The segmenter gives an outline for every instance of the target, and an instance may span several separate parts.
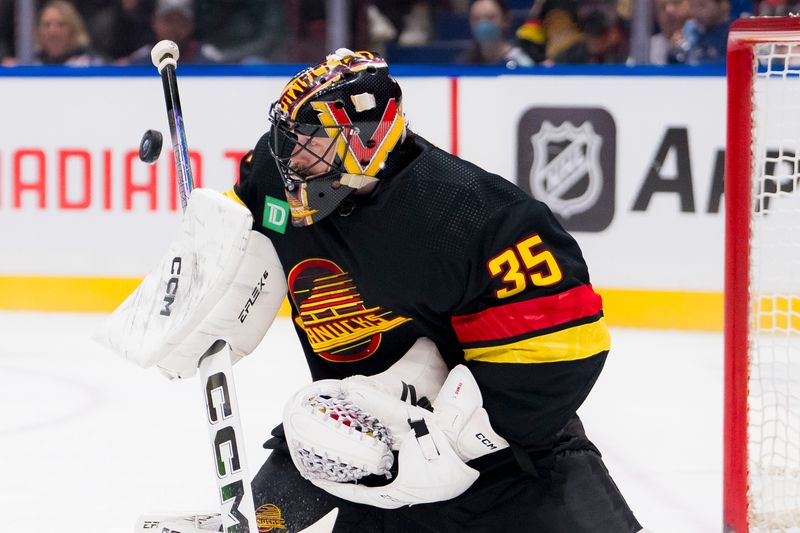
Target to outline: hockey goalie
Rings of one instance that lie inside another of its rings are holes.
[[[254,508],[280,510],[281,529],[302,531],[336,509],[333,532],[459,532],[634,533],[642,530],[575,413],[592,388],[610,351],[610,340],[599,295],[593,290],[581,250],[547,208],[507,181],[436,147],[408,128],[400,87],[379,55],[341,49],[291,79],[271,106],[269,129],[241,161],[239,183],[223,195],[202,188],[193,192],[180,235],[158,267],[112,317],[104,334],[106,344],[141,366],[157,366],[168,376],[186,378],[194,375],[202,357],[225,345],[234,361],[253,351],[276,316],[281,301],[288,295],[293,322],[314,381],[285,399],[283,415],[265,445],[272,453],[251,482]],[[256,520],[260,532],[277,527],[263,511]],[[212,521],[196,531],[222,527]]]

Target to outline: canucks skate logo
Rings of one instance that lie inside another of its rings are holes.
[[[600,163],[600,154],[603,142],[602,137],[596,134],[591,123],[587,121],[578,127],[567,121],[557,127],[548,121],[543,121],[540,131],[530,137],[533,148],[533,163],[529,175],[531,191],[536,198],[547,204],[554,212],[567,219],[576,214],[583,213],[595,205],[600,197],[603,189],[603,175]]]
[[[398,316],[377,307],[367,307],[352,279],[335,262],[316,258],[303,261],[291,270],[288,277],[290,295],[299,314],[295,318],[296,324],[304,331],[313,350],[322,358],[334,362],[351,362],[363,360],[376,352],[384,333],[412,319]]]
[[[259,533],[266,533],[275,529],[286,529],[286,527],[280,508],[270,502],[259,506],[256,510],[256,518],[257,528]]]

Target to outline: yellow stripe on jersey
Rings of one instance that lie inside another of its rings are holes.
[[[228,197],[243,206],[247,207],[243,201],[238,196],[233,188],[231,188],[223,193],[223,195]]]
[[[604,318],[600,318],[598,321],[586,324],[504,345],[465,349],[465,359],[493,363],[547,363],[585,359],[602,352],[610,349],[610,337],[607,325]]]

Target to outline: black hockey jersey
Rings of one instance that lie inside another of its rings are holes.
[[[292,317],[314,379],[376,374],[393,365],[422,335],[433,339],[450,368],[464,362],[475,375],[494,429],[509,440],[527,448],[546,446],[585,399],[604,363],[610,342],[599,296],[593,291],[580,249],[543,203],[536,201],[508,181],[434,147],[419,136],[410,135],[400,150],[408,162],[402,171],[382,181],[371,195],[346,200],[337,212],[307,227],[292,227],[280,177],[264,136],[242,162],[239,182],[229,194],[249,208],[254,216],[254,229],[272,239],[287,276]]]

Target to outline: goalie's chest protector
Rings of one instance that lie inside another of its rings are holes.
[[[467,293],[470,263],[469,250],[477,236],[472,234],[473,218],[482,216],[452,182],[483,171],[417,140],[421,153],[405,170],[382,183],[371,197],[344,204],[339,211],[307,227],[294,228],[288,221],[282,234],[271,229],[268,216],[260,230],[273,240],[286,273],[294,323],[315,379],[381,372],[389,367],[410,348],[417,338],[425,336],[434,340],[450,367],[463,361],[463,353],[449,321]],[[278,197],[282,189],[270,186],[264,209],[269,210],[270,196]]]

